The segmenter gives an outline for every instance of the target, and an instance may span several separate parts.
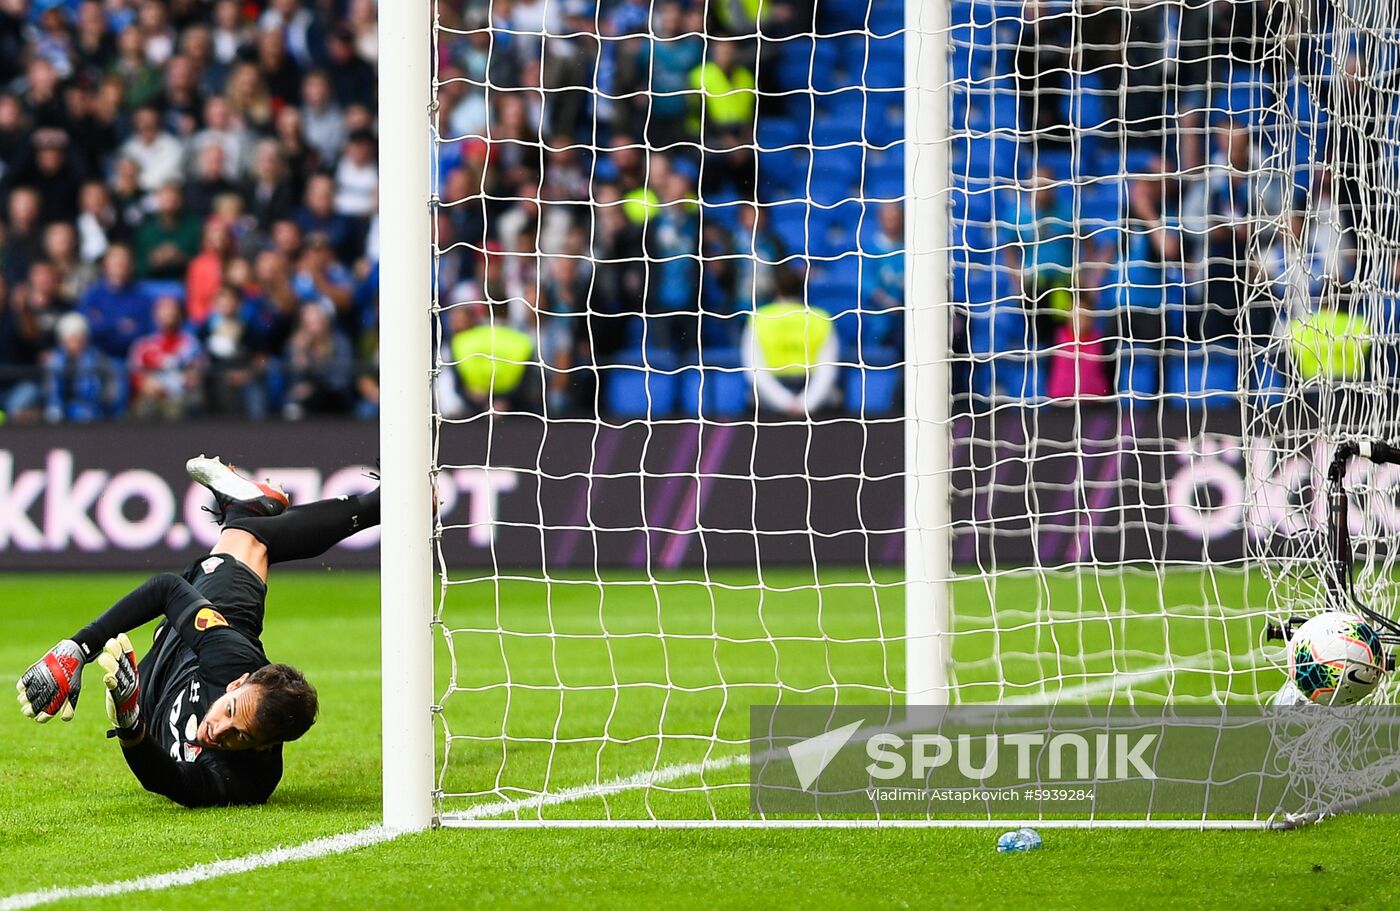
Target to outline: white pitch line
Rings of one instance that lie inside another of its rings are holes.
[[[220,877],[244,873],[285,863],[320,858],[386,842],[405,833],[375,826],[358,831],[322,838],[292,847],[280,848],[244,857],[196,865],[180,870],[120,881],[75,887],[59,887],[12,895],[0,899],[0,911],[21,911],[64,900],[109,897],[136,892],[161,890],[200,882]]]
[[[1013,697],[1008,700],[1008,704],[1043,705],[1063,702],[1073,704],[1078,702],[1128,690],[1135,685],[1156,681],[1182,670],[1220,670],[1215,656],[1206,656],[1195,659],[1184,659],[1169,663],[1164,663],[1139,670],[1110,674],[1075,686],[1022,698]],[[1237,659],[1229,655],[1230,670],[1248,671],[1271,665],[1264,650],[1258,647]]]
[[[643,789],[693,775],[722,770],[742,764],[749,760],[749,753],[745,752],[696,762],[676,764],[613,779],[602,784],[577,786],[554,792],[547,792],[529,797],[477,805],[447,815],[453,822],[482,819],[525,810],[533,810],[575,801],[608,796],[627,791]]]

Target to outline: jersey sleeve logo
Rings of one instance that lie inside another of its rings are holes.
[[[223,561],[222,557],[215,556],[211,556],[200,563],[203,572],[206,574],[212,573],[222,565]]]
[[[228,621],[216,610],[211,607],[200,608],[194,619],[194,626],[197,632],[205,632],[218,627],[228,627]]]

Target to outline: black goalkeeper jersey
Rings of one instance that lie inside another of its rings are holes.
[[[188,806],[263,803],[273,793],[282,775],[282,747],[278,745],[266,750],[234,752],[202,748],[197,741],[198,729],[211,704],[223,694],[231,681],[269,664],[260,641],[266,586],[254,572],[230,556],[210,555],[190,567],[182,576],[189,586],[166,607],[166,618],[157,628],[152,650],[140,663],[140,710],[147,727],[146,739],[138,747],[124,749],[129,765],[146,788]]]

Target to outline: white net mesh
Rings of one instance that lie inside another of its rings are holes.
[[[900,704],[909,660],[935,660],[932,642],[906,643],[903,565],[905,434],[905,402],[904,3],[891,1],[686,3],[679,0],[495,0],[490,4],[439,1],[436,10],[438,472],[451,472],[470,503],[444,503],[439,552],[440,809],[449,817],[738,819],[749,812],[744,764],[751,704]],[[1250,2],[1032,3],[955,0],[942,42],[948,52],[949,260],[952,487],[948,697],[952,702],[1260,703],[1284,681],[1263,624],[1316,592],[1323,531],[1312,501],[1314,450],[1349,432],[1393,436],[1387,323],[1399,264],[1388,219],[1396,178],[1390,26],[1332,7]],[[1392,474],[1356,479],[1367,598],[1388,596]],[[1366,372],[1348,374],[1346,330],[1316,314],[1349,313],[1367,322]]]

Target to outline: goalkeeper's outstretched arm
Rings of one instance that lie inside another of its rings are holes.
[[[207,602],[188,582],[175,574],[162,574],[153,577],[122,598],[95,620],[68,639],[63,640],[26,671],[17,684],[19,706],[26,716],[44,722],[56,716],[66,721],[73,717],[81,686],[81,674],[84,666],[98,657],[108,642],[121,634],[132,631],[161,616],[177,617],[194,605]]]

